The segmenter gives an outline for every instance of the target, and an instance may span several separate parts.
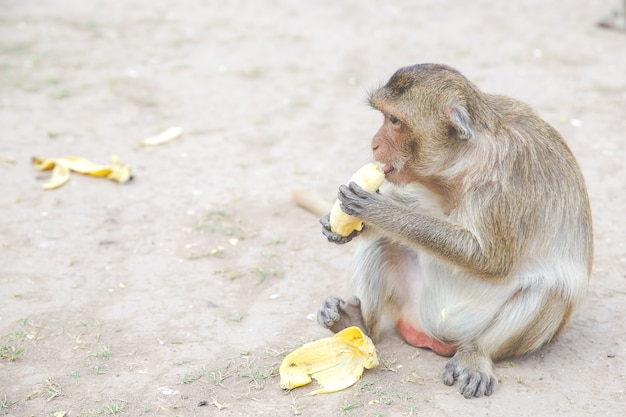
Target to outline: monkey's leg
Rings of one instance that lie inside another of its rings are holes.
[[[365,334],[369,333],[364,323],[361,311],[360,301],[355,295],[346,301],[337,297],[331,296],[326,299],[319,308],[317,315],[318,323],[336,333],[348,327],[355,326],[359,327]]]
[[[351,280],[351,287],[354,294],[361,300],[361,310],[364,323],[368,330],[367,334],[374,340],[378,340],[380,329],[380,322],[384,313],[390,315],[394,322],[397,320],[403,307],[414,299],[412,292],[413,288],[412,281],[418,278],[419,271],[416,251],[385,238],[372,236],[368,239],[364,239],[356,254]]]
[[[393,285],[388,285],[388,282],[402,282],[406,274],[405,267],[410,267],[410,263],[396,258],[403,258],[405,250],[383,238],[365,235],[362,239],[361,243],[355,255],[355,259],[350,286],[355,295],[346,301],[336,297],[330,297],[325,300],[319,309],[317,314],[318,322],[323,326],[336,332],[350,326],[359,326],[365,334],[376,340],[379,334],[379,322],[384,308],[392,311],[397,310],[399,295],[404,293],[405,286],[400,284],[401,289],[395,291]],[[403,271],[402,277],[397,277],[399,269]]]
[[[459,390],[467,398],[489,395],[493,392],[497,384],[492,361],[520,355],[534,351],[556,337],[563,328],[568,319],[573,306],[556,292],[548,292],[540,288],[533,290],[520,290],[502,308],[499,313],[476,340],[461,345],[452,359],[446,364],[443,374],[443,382],[447,385],[453,385],[455,380],[459,380]]]
[[[559,291],[555,290],[528,290],[520,292],[516,295],[515,300],[511,300],[494,320],[495,325],[487,329],[478,341],[482,349],[488,352],[492,360],[497,360],[522,355],[536,350],[557,337],[561,332],[569,320],[573,307],[573,303]]]

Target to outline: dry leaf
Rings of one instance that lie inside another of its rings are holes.
[[[363,368],[372,369],[378,365],[375,346],[369,337],[364,334],[358,327],[349,327],[330,337],[307,343],[286,356],[280,366],[280,386],[284,389],[291,389],[308,384],[314,379],[319,383],[320,389],[313,391],[311,395],[338,391],[349,387],[359,380],[363,372]]]

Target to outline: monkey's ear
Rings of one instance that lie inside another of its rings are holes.
[[[461,106],[453,106],[445,109],[444,114],[451,124],[450,135],[461,140],[468,140],[472,138],[474,134],[471,126],[469,114],[465,108]]]

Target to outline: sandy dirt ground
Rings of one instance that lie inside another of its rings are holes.
[[[626,410],[626,248],[624,208],[626,204],[626,34],[595,27],[595,21],[620,4],[617,0],[493,1],[297,1],[128,0],[124,2],[52,0],[44,2],[0,0],[0,227],[0,415],[17,416],[485,416],[618,416]],[[559,340],[531,355],[496,364],[499,387],[491,397],[468,400],[440,381],[446,358],[405,345],[392,328],[386,328],[377,347],[381,364],[346,391],[320,396],[308,396],[313,386],[282,392],[277,370],[284,355],[302,343],[330,335],[311,319],[321,300],[329,294],[346,295],[346,278],[354,245],[334,246],[324,240],[316,217],[293,204],[291,189],[312,190],[332,202],[338,186],[371,157],[368,144],[381,118],[365,104],[366,94],[400,67],[422,62],[438,62],[455,66],[487,92],[506,94],[529,103],[564,135],[583,168],[592,202],[596,251],[588,299]],[[77,155],[105,164],[113,153],[133,168],[135,179],[126,185],[75,174],[65,186],[48,192],[41,188],[50,173],[34,171],[29,158]],[[179,125],[185,132],[180,139],[158,147],[139,147],[140,139]]]

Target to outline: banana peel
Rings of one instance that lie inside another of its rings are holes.
[[[81,157],[72,156],[59,158],[44,158],[32,157],[32,163],[34,168],[41,171],[52,170],[52,174],[48,182],[41,186],[46,190],[58,188],[66,183],[70,178],[71,171],[91,176],[98,177],[103,177],[120,183],[124,183],[132,179],[131,168],[126,165],[122,165],[118,157],[113,154],[111,164],[105,165],[100,165]]]
[[[350,387],[360,379],[364,369],[372,369],[378,365],[378,361],[375,347],[371,339],[362,332],[360,328],[353,326],[340,331],[333,336],[308,343],[288,354],[282,362],[279,370],[280,374],[280,386],[284,389],[291,389],[308,384],[315,378],[321,388],[310,393],[310,395],[314,395],[339,391]]]
[[[140,143],[141,146],[155,146],[163,144],[171,141],[181,136],[184,130],[180,127],[175,126],[167,129],[161,133],[155,136],[143,139]]]

